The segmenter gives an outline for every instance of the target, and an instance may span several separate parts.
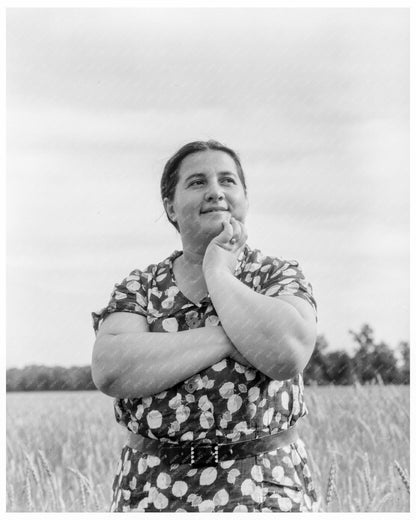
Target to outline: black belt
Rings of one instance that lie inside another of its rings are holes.
[[[248,440],[220,444],[214,443],[208,444],[189,442],[184,442],[177,444],[172,444],[144,437],[138,434],[131,432],[129,434],[127,445],[134,449],[150,455],[158,456],[165,464],[190,464],[196,467],[215,465],[219,462],[228,460],[241,459],[267,452],[286,446],[294,442],[298,439],[298,433],[294,426],[290,428],[274,434]]]

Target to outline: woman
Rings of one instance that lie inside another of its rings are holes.
[[[183,251],[176,251],[163,261],[133,272],[115,287],[108,306],[93,316],[97,335],[93,353],[92,370],[94,382],[101,391],[115,398],[115,418],[129,430],[128,440],[122,451],[113,485],[112,511],[309,511],[317,509],[317,498],[311,478],[304,447],[294,426],[298,419],[307,413],[303,398],[302,372],[312,353],[316,337],[316,304],[297,262],[264,255],[246,244],[245,220],[248,208],[245,178],[239,159],[233,150],[215,141],[188,143],[166,163],[161,182],[162,197],[167,217],[180,233]]]

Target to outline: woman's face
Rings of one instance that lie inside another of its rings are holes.
[[[182,238],[199,239],[205,242],[207,238],[211,239],[222,231],[224,221],[234,217],[241,222],[245,222],[248,206],[248,201],[233,158],[224,151],[208,150],[190,154],[183,159],[178,174],[178,181],[173,200],[165,199],[165,207],[171,219],[178,223]]]

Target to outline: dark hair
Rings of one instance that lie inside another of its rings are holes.
[[[171,201],[174,197],[175,191],[179,178],[178,173],[183,159],[187,156],[197,152],[212,150],[223,151],[232,157],[236,165],[238,174],[244,188],[245,194],[247,191],[245,178],[239,157],[236,152],[217,141],[213,140],[209,140],[207,141],[196,141],[188,143],[179,149],[167,162],[164,168],[161,180],[161,192],[162,202],[166,197]],[[167,218],[175,227],[179,231],[178,224],[170,219],[169,215],[167,213]]]

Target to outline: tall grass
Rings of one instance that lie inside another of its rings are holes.
[[[123,429],[115,423],[111,399],[98,392],[45,392],[41,393],[14,393],[7,396],[7,511],[58,511],[62,512],[89,511],[108,511],[111,498],[111,485],[125,437]],[[309,416],[299,423],[301,435],[307,447],[311,469],[321,500],[322,511],[356,512],[361,511],[409,511],[409,387],[379,386],[361,387],[309,387],[305,389]]]

